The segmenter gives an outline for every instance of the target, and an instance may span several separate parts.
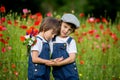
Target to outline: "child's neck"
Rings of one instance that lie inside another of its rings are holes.
[[[42,38],[44,34],[45,33],[41,32],[39,34]]]
[[[47,41],[44,35],[44,32],[40,32],[39,35],[45,39],[47,42],[48,40]]]

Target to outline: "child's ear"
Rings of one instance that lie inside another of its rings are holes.
[[[42,32],[45,32],[45,29],[43,28]]]

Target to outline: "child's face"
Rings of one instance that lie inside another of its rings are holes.
[[[67,37],[73,30],[71,27],[71,26],[64,22],[62,22],[61,27],[60,36],[63,37]]]
[[[53,38],[56,34],[54,33],[53,29],[51,29],[49,30],[44,32],[44,38],[48,41]]]

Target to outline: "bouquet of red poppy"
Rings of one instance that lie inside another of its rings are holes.
[[[23,43],[23,45],[27,46],[27,53],[30,53],[31,46],[32,46],[37,42],[36,37],[36,36],[38,33],[38,29],[33,28],[35,27],[31,27],[26,31],[26,35],[25,36],[21,36],[20,39]]]

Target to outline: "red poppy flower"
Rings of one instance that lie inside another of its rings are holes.
[[[6,6],[1,6],[0,8],[0,12],[5,13],[6,12],[5,7]]]
[[[1,37],[0,42],[2,42],[4,44],[8,44],[8,41],[2,38]]]
[[[101,21],[99,20],[101,19],[97,18],[96,17],[95,22],[99,23]]]
[[[20,28],[25,29],[27,29],[27,26],[25,25],[21,25]]]
[[[6,52],[6,48],[4,47],[3,47],[1,52],[4,53]]]
[[[86,15],[84,13],[80,13],[79,15],[80,17],[84,17]]]
[[[34,24],[36,26],[40,25],[40,22],[42,21],[35,21]]]
[[[13,63],[11,67],[13,68],[16,68],[16,65],[14,64]]]
[[[102,22],[106,23],[107,25],[108,23],[107,19],[103,17],[102,20]]]
[[[81,65],[85,64],[85,63],[82,59],[80,62]]]
[[[7,22],[8,24],[12,24],[12,23],[9,19]]]
[[[0,34],[0,37],[4,36],[2,35],[4,34]]]
[[[0,31],[2,31],[3,30],[3,26],[0,25]]]
[[[104,30],[104,26],[102,24],[99,26],[100,30]]]
[[[25,37],[23,36],[21,36],[20,39],[23,43],[25,41]]]
[[[5,19],[7,18],[3,17],[1,18],[2,22],[5,22],[7,20]]]
[[[34,29],[33,32],[33,36],[37,35],[39,31],[37,30],[39,29]]]
[[[28,36],[29,34],[34,36],[38,34],[38,29],[34,28],[34,26],[30,27],[27,31],[26,29],[26,32]]]
[[[97,31],[95,30],[90,30],[87,32],[91,35],[95,35],[93,34]]]
[[[32,33],[33,29],[29,28],[31,29],[27,29],[26,32],[28,35]]]
[[[100,38],[100,35],[98,34],[97,33],[95,37],[96,39]]]

